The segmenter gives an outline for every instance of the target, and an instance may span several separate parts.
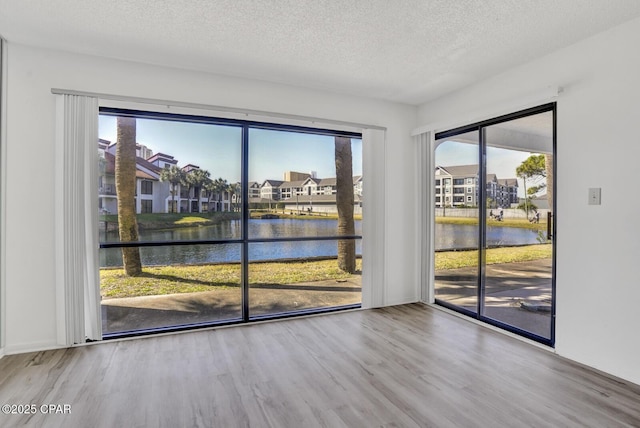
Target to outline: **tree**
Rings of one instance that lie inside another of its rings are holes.
[[[117,197],[119,234],[121,242],[133,242],[138,241],[138,230],[135,201],[136,175],[136,119],[128,117],[117,117],[117,142],[115,158],[115,180]],[[123,262],[126,275],[131,276],[139,276],[142,272],[139,247],[123,247],[122,252]]]
[[[220,211],[219,202],[221,198],[220,195],[227,189],[228,185],[227,181],[221,177],[214,180],[210,180],[205,184],[205,188],[208,192],[208,203],[211,207],[212,196],[216,195],[216,211]]]
[[[239,203],[238,200],[241,199],[237,196],[241,194],[241,187],[240,183],[232,183],[234,184],[229,184],[226,190],[227,191],[229,192],[230,199],[233,200],[233,196],[236,196],[235,201],[232,205],[233,206],[232,211],[234,212],[239,211],[239,206],[238,208]]]
[[[171,166],[171,167],[162,169],[159,180],[169,182],[171,186],[170,192],[172,197],[172,201],[171,205],[170,212],[177,212],[175,201],[175,196],[177,192],[176,185],[184,185],[185,181],[185,175],[184,171],[176,166]]]
[[[546,185],[547,198],[549,209],[553,210],[553,199],[554,177],[553,154],[545,154]]]
[[[527,180],[546,177],[547,173],[545,165],[545,155],[542,154],[538,155],[531,155],[521,163],[521,165],[516,168],[516,172],[517,176],[523,179],[525,195],[525,211],[528,218],[529,213],[529,206],[530,192],[527,191]],[[536,186],[536,192],[539,191],[547,185],[543,184]]]
[[[201,189],[209,182],[211,181],[210,177],[210,173],[206,170],[199,169],[195,169],[188,173],[186,177],[186,181],[190,188],[194,188],[194,197],[197,201],[197,212],[201,212],[201,199],[199,194]],[[193,212],[192,208],[190,211]]]
[[[338,235],[355,235],[355,227],[353,215],[354,211],[354,195],[352,165],[351,138],[343,137],[335,137],[336,192],[336,201],[338,213]],[[355,241],[351,239],[347,240],[338,240],[338,245],[337,249],[338,257],[338,267],[345,272],[352,273],[356,272]]]

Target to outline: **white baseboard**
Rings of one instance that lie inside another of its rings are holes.
[[[55,349],[65,348],[66,347],[54,342],[35,342],[31,343],[27,343],[12,345],[6,345],[3,351],[5,355],[10,355],[26,353],[33,352],[37,352]]]

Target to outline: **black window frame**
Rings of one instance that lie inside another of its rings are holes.
[[[249,214],[249,129],[256,129],[293,132],[329,136],[362,139],[362,133],[309,127],[304,126],[194,115],[168,113],[108,107],[99,107],[99,115],[133,117],[137,119],[147,119],[237,127],[242,129],[241,182],[241,225],[242,236],[238,239],[196,240],[180,241],[99,242],[99,249],[134,247],[145,247],[237,244],[241,244],[241,265],[242,313],[241,318],[174,326],[127,331],[103,334],[103,339],[113,339],[176,331],[196,329],[233,324],[243,324],[261,321],[268,319],[279,319],[311,314],[325,313],[360,308],[362,303],[348,305],[286,311],[286,312],[254,316],[250,315],[249,292],[249,245],[255,243],[302,242],[348,240],[362,240],[362,235],[340,235],[279,238],[250,238],[248,234]]]
[[[553,216],[549,231],[553,238],[552,265],[552,276],[551,287],[552,291],[551,308],[551,317],[550,338],[543,337],[504,322],[483,315],[480,310],[480,306],[483,299],[482,288],[479,283],[477,289],[477,308],[476,312],[460,307],[443,300],[436,298],[434,300],[436,304],[491,325],[527,338],[551,347],[555,346],[556,292],[556,280],[557,198],[554,198],[552,210]],[[552,112],[552,125],[553,163],[554,177],[557,177],[557,102],[551,102],[467,125],[436,133],[435,140],[443,139],[471,132],[477,132],[479,139],[479,164],[482,170],[487,168],[483,161],[486,154],[486,145],[484,129],[490,126],[546,112]],[[485,243],[486,221],[487,214],[485,209],[481,208],[483,201],[479,200],[477,204],[479,209],[478,264],[479,269],[478,276],[478,281],[482,281],[486,247]],[[487,194],[486,170],[484,173],[480,172],[477,187],[481,193],[480,197],[485,198]],[[557,179],[553,180],[553,193],[557,196]],[[501,185],[497,185],[497,192],[502,193]],[[501,201],[503,200],[502,195],[498,195]]]

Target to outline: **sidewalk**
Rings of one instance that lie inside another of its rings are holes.
[[[551,259],[541,259],[532,261],[487,265],[485,275],[485,316],[529,331],[544,337],[548,337],[550,331],[552,290],[551,289]],[[463,268],[437,271],[435,276],[436,290],[436,298],[475,312],[477,308],[477,267]]]
[[[107,333],[209,322],[241,318],[241,289],[237,287],[225,287],[206,292],[107,299],[102,300],[103,332]],[[252,315],[272,314],[295,310],[356,304],[361,302],[361,275],[353,275],[349,280],[332,280],[295,284],[274,284],[251,286],[249,291],[250,309]]]

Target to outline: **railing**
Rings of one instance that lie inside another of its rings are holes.
[[[115,196],[116,194],[115,186],[113,185],[106,185],[99,188],[99,195],[111,195]]]

